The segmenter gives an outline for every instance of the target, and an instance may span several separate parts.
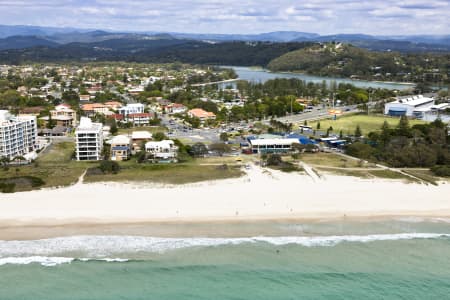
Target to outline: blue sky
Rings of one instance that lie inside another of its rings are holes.
[[[364,0],[308,0],[304,1],[280,0],[231,0],[227,1],[209,0],[162,0],[158,1],[148,0],[68,0],[64,1],[50,0],[0,0],[0,9],[1,13],[0,24],[90,28],[133,31],[151,31],[209,33],[255,33],[284,30],[291,30],[324,34],[341,33],[360,33],[386,35],[407,34],[450,34],[450,0],[404,0],[399,1],[387,0],[383,1],[377,0],[368,1]]]

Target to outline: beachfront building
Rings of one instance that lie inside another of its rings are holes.
[[[6,157],[11,159],[17,156],[25,156],[33,152],[37,146],[37,124],[35,116],[25,116],[19,117],[11,115],[8,110],[0,110],[0,157]]]
[[[193,117],[200,119],[200,120],[202,123],[208,120],[215,120],[216,116],[214,113],[210,112],[208,112],[200,108],[196,108],[189,110],[187,113],[190,118],[195,118]]]
[[[277,153],[287,153],[292,151],[292,144],[299,144],[299,140],[296,138],[279,138],[277,139],[249,139],[249,145],[251,150],[254,154]]]
[[[142,145],[147,142],[152,140],[152,135],[150,132],[146,131],[133,131],[131,137],[132,142],[131,140],[132,146],[131,144],[132,150],[132,154],[134,154],[142,150]]]
[[[178,147],[174,145],[174,141],[170,140],[163,140],[161,141],[153,141],[145,143],[145,150],[148,156],[149,160],[157,162],[177,162],[177,157]]]
[[[114,137],[111,141],[111,160],[116,161],[122,161],[127,160],[130,158],[131,152],[131,138],[127,136],[123,135],[119,135]]]
[[[93,123],[90,118],[82,117],[80,123],[75,132],[76,138],[76,159],[80,161],[87,160],[102,160],[103,140],[103,134],[102,127],[103,127],[101,123]]]
[[[435,102],[434,98],[426,97],[421,95],[416,96],[412,96],[397,98],[395,101],[385,104],[385,109],[384,111],[385,115],[396,116],[405,116],[412,117],[418,114],[422,114],[426,112],[431,109]]]

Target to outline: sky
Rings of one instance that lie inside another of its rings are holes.
[[[450,0],[402,0],[398,1],[390,0],[333,0],[246,0],[190,0],[162,0],[158,1],[148,0],[68,0],[64,1],[50,0],[0,0],[1,25],[27,25],[84,28],[101,29],[118,31],[208,33],[256,33],[278,31],[299,31],[323,34],[344,33],[361,33],[379,35],[446,34],[450,34]]]

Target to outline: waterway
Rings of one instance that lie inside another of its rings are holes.
[[[240,80],[246,80],[252,82],[263,83],[269,80],[279,78],[296,78],[307,82],[320,83],[324,81],[328,84],[335,82],[338,84],[343,83],[348,83],[358,87],[367,88],[376,88],[396,90],[405,90],[413,88],[415,84],[406,83],[384,82],[371,81],[329,77],[316,76],[298,73],[272,72],[266,69],[236,66],[223,66],[225,67],[234,69]],[[230,83],[225,83],[222,85],[230,85]]]

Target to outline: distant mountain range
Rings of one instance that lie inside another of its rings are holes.
[[[22,25],[18,26],[0,25],[0,50],[11,49],[23,49],[38,46],[53,47],[73,43],[94,43],[109,40],[145,40],[166,39],[191,40],[215,43],[235,41],[284,43],[289,42],[328,42],[332,41],[350,43],[356,46],[371,50],[380,51],[421,52],[432,51],[445,52],[450,51],[450,35],[425,35],[403,36],[376,36],[361,34],[349,34],[321,35],[313,33],[290,31],[281,31],[257,34],[207,34],[164,32],[116,32],[100,30],[29,26]]]

